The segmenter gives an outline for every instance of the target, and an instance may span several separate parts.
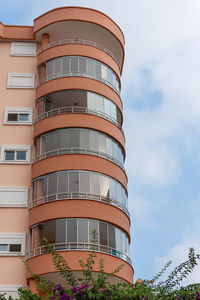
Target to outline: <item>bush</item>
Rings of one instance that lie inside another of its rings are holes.
[[[200,255],[196,254],[193,248],[189,248],[188,260],[182,263],[171,272],[165,281],[161,281],[156,283],[166,271],[171,264],[171,261],[167,263],[161,271],[151,280],[145,280],[139,279],[132,285],[123,283],[114,285],[108,280],[122,269],[123,265],[120,266],[110,274],[105,274],[104,269],[104,262],[101,258],[99,261],[99,271],[96,279],[93,278],[93,267],[96,257],[95,249],[96,237],[96,233],[93,231],[93,248],[85,262],[81,259],[79,262],[82,269],[82,278],[76,279],[71,268],[59,252],[57,252],[49,245],[47,240],[44,240],[47,248],[52,256],[53,263],[60,274],[71,288],[67,289],[59,284],[55,286],[55,284],[42,278],[39,275],[32,273],[28,265],[22,257],[22,259],[28,270],[37,283],[38,291],[46,295],[46,297],[42,298],[38,295],[33,293],[27,289],[19,289],[19,300],[40,300],[44,299],[51,300],[70,300],[74,299],[79,300],[128,300],[151,300],[155,299],[166,300],[186,300],[193,299],[200,300],[200,284],[195,284],[184,287],[180,287],[181,281],[189,275],[197,264],[197,262],[200,258]],[[5,295],[0,295],[0,300],[6,300]],[[8,300],[13,300],[11,296]]]

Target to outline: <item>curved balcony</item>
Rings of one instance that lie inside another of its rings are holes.
[[[98,11],[87,8],[81,7],[60,7],[44,14],[35,19],[33,28],[35,35],[36,40],[42,42],[42,34],[48,34],[50,38],[50,43],[55,41],[72,39],[76,38],[82,40],[92,41],[97,44],[105,48],[115,56],[119,62],[121,71],[122,71],[123,62],[124,58],[124,38],[123,34],[121,30],[116,23],[104,14]]]
[[[119,95],[113,89],[99,81],[84,77],[64,77],[60,78],[48,81],[36,88],[36,97],[38,100],[43,97],[52,93],[56,93],[71,90],[78,90],[89,91],[93,93],[98,94],[108,99],[110,99],[119,109],[121,113],[123,109],[123,106],[122,101]],[[78,105],[81,106],[83,105]]]
[[[95,80],[99,81],[107,85],[113,89],[118,95],[120,91],[120,84],[119,80],[116,75],[110,67],[99,61],[95,59],[83,56],[62,56],[60,57],[51,59],[46,62],[46,75],[44,75],[44,67],[42,64],[39,68],[39,75],[38,86],[46,82],[57,78],[68,77],[82,77],[91,78]]]
[[[122,163],[116,159],[109,155],[103,152],[96,151],[89,149],[74,148],[70,147],[71,148],[61,148],[45,152],[35,156],[34,161],[35,162],[36,162],[40,160],[54,156],[56,156],[68,154],[83,154],[101,157],[102,158],[104,158],[116,164],[122,168],[125,173],[125,169]]]
[[[111,122],[118,127],[123,131],[121,124],[118,122],[113,118],[107,114],[103,112],[92,109],[86,107],[72,106],[65,106],[67,107],[62,107],[50,110],[47,111],[38,116],[38,118],[36,118],[36,122],[44,119],[50,117],[57,115],[64,114],[76,113],[81,114],[89,114],[97,116],[105,119]]]
[[[124,155],[122,146],[116,140],[104,133],[95,130],[84,128],[70,128],[66,127],[66,128],[59,129],[52,131],[46,133],[35,138],[35,144],[36,145],[35,152],[35,158],[34,162],[46,158],[54,156],[66,154],[66,155],[73,154],[81,154],[97,156],[111,161],[119,166],[124,170],[123,163],[124,165]]]
[[[131,259],[124,253],[108,246],[98,244],[88,243],[82,243],[78,242],[74,243],[74,242],[69,243],[65,242],[67,243],[58,243],[49,245],[55,250],[58,251],[71,251],[75,250],[88,251],[92,251],[109,254],[110,255],[115,256],[124,260],[130,264],[131,266],[132,264]],[[46,246],[42,246],[31,250],[27,253],[27,259],[33,258],[34,257],[40,255],[49,253],[48,249]]]
[[[86,45],[91,46],[103,51],[112,57],[118,65],[120,69],[120,64],[119,60],[115,57],[111,51],[102,45],[97,43],[93,41],[77,38],[73,38],[75,39],[66,39],[62,40],[54,41],[46,45],[45,45],[39,49],[38,54],[39,54],[46,50],[57,46],[66,45],[75,45],[73,44]]]
[[[33,192],[32,207],[42,204],[58,200],[73,199],[81,199],[98,201],[115,206],[125,212],[129,217],[127,198],[126,192],[123,186],[118,182],[112,178],[100,173],[94,172],[84,171],[79,170],[75,171],[61,171],[53,173],[48,174],[35,179],[33,182]]]
[[[51,194],[47,196],[40,197],[36,199],[33,200],[31,204],[31,207],[33,207],[50,202],[60,200],[82,199],[102,202],[115,206],[123,211],[130,217],[130,215],[128,209],[122,204],[118,201],[115,200],[111,198],[105,197],[100,195],[85,193],[69,192],[71,193],[61,192],[63,193],[59,193]]]
[[[108,160],[94,156],[90,155],[84,155],[74,154],[72,155],[63,155],[50,157],[36,162],[32,164],[32,179],[35,179],[45,175],[51,173],[67,170],[77,171],[79,170],[95,172],[103,174],[110,177],[114,179],[118,182],[127,190],[127,176],[123,169],[117,165]]]
[[[43,119],[57,115],[73,113],[88,114],[94,115],[105,119],[122,129],[122,113],[118,107],[114,102],[107,98],[99,94],[85,90],[70,89],[68,90],[63,90],[48,94],[41,98],[37,100],[36,105],[36,122],[37,122]]]
[[[48,253],[47,247],[44,244],[44,239],[45,237],[56,250],[61,251],[79,250],[100,252],[116,256],[117,257],[123,259],[131,264],[129,246],[129,238],[125,232],[117,226],[110,223],[95,219],[79,218],[63,218],[59,219],[55,219],[38,223],[31,227],[30,228],[30,249],[28,258],[30,258],[42,254]]]

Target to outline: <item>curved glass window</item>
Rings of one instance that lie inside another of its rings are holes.
[[[127,206],[127,195],[125,190],[123,186],[117,181],[105,175],[95,172],[83,171],[78,170],[74,171],[61,171],[52,173],[42,176],[38,178],[33,181],[33,187],[32,206],[34,206],[48,202],[52,201],[70,199],[85,199],[98,201],[102,201],[112,205],[116,206],[128,214]]]
[[[45,158],[57,155],[74,153],[85,154],[93,155],[105,158],[112,161],[117,164],[123,167],[124,160],[124,156],[123,151],[121,145],[109,136],[98,131],[82,128],[65,128],[63,129],[59,129],[42,135],[36,138],[36,144],[35,159],[36,161]]]
[[[43,243],[43,238],[47,238],[50,244],[52,244],[56,250],[85,250],[87,251],[95,247],[95,251],[107,253],[121,258],[131,263],[129,256],[129,241],[128,237],[125,232],[120,229],[112,224],[92,219],[87,219],[66,218],[62,219],[58,219],[42,222],[38,224],[31,228],[31,249],[29,253],[29,258],[39,254],[46,253],[47,250]],[[96,235],[97,243],[93,244],[94,236],[92,232],[96,231]]]
[[[118,107],[110,100],[106,98],[101,95],[91,92],[83,90],[64,90],[49,94],[45,96],[37,101],[36,112],[36,121],[59,114],[74,113],[84,113],[93,114],[104,118],[112,122],[116,125],[121,128],[122,122],[122,118],[121,113]]]
[[[46,77],[43,78],[44,70],[43,66],[39,66],[39,79],[40,79],[38,83],[39,85],[44,82],[57,78],[63,77],[74,76],[86,77],[98,80],[106,84],[112,88],[119,93],[119,81],[115,73],[108,66],[97,60],[91,58],[79,56],[64,56],[62,57],[55,58],[46,62]]]

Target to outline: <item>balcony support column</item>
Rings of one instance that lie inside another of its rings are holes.
[[[50,39],[49,34],[48,33],[44,33],[42,36],[42,48],[45,47],[47,47],[48,43],[49,45]]]

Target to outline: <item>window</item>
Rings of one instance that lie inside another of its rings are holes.
[[[4,124],[19,125],[31,125],[32,123],[32,108],[14,108],[6,107],[4,117]]]
[[[23,286],[0,286],[0,294],[7,294],[5,295],[6,299],[9,299],[9,295],[10,297],[11,295],[12,299],[17,299],[19,298],[18,291],[19,288]]]
[[[25,164],[30,163],[30,147],[29,145],[23,146],[10,146],[2,145],[1,150],[1,163],[8,163],[21,164]]]
[[[27,207],[28,197],[28,187],[0,187],[0,207]]]
[[[8,233],[6,234],[0,234],[0,256],[16,256],[20,254],[24,255],[25,253],[25,235],[24,233],[20,234],[12,234]]]
[[[36,56],[36,43],[32,43],[16,42],[12,42],[11,45],[11,50],[10,55],[13,56]]]
[[[28,73],[24,74],[20,73],[21,74],[8,73],[7,89],[8,88],[34,88],[35,75],[31,73],[30,74]]]

